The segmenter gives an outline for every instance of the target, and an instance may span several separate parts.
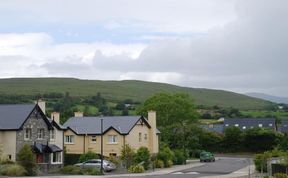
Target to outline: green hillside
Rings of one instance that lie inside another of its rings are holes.
[[[110,81],[88,80],[82,80],[70,78],[14,78],[10,79],[0,79],[0,95],[35,95],[39,93],[43,94],[52,92],[61,93],[69,92],[71,96],[90,96],[95,95],[99,92],[107,99],[113,101],[118,101],[128,99],[135,101],[143,102],[147,98],[156,93],[163,92],[183,92],[191,94],[197,105],[213,106],[216,105],[224,107],[233,107],[241,109],[260,109],[268,107],[272,105],[272,103],[263,100],[250,97],[244,95],[226,91],[206,89],[194,88],[181,87],[173,85],[160,83],[149,82],[128,80],[126,81]]]

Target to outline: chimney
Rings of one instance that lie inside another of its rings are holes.
[[[41,100],[37,100],[39,101],[35,101],[35,104],[39,104],[38,105],[44,114],[46,114],[46,105],[45,101]]]
[[[77,111],[79,112],[74,112],[74,117],[83,117],[83,112],[81,112]]]
[[[60,124],[60,113],[58,112],[52,112],[51,115],[51,119],[53,120],[58,124]]]
[[[158,139],[156,123],[156,111],[148,111],[148,122],[151,127],[150,132],[150,145],[151,153],[158,153],[159,146],[158,143]]]

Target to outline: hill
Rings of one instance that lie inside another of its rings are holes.
[[[252,97],[253,97],[261,99],[266,100],[277,103],[281,103],[288,104],[288,98],[284,97],[275,96],[262,93],[246,93],[245,95]]]
[[[269,107],[274,103],[254,98],[244,95],[226,91],[220,90],[181,87],[169,84],[149,82],[131,80],[121,81],[110,81],[88,80],[83,80],[71,78],[12,78],[10,79],[0,79],[0,95],[32,95],[52,93],[52,92],[59,93],[63,93],[68,92],[72,96],[84,97],[87,96],[94,96],[98,93],[101,93],[107,100],[114,101],[119,101],[127,99],[131,99],[134,101],[142,102],[149,97],[156,93],[163,92],[180,92],[189,93],[194,99],[197,105],[213,106],[217,105],[223,107],[233,107],[241,109],[261,109]]]

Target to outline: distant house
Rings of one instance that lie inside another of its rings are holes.
[[[288,133],[288,120],[287,119],[283,120],[285,119],[282,119],[281,122],[278,132],[279,131],[283,133]]]
[[[244,131],[245,130],[255,128],[265,128],[269,129],[276,130],[276,125],[275,120],[276,122],[275,118],[232,118],[230,119],[225,119],[224,122],[224,129],[228,127],[234,126],[239,128]]]
[[[46,117],[45,112],[45,102],[40,102],[36,104],[24,104],[4,105],[0,105],[0,146],[2,150],[5,157],[13,161],[17,161],[17,155],[24,145],[25,144],[31,145],[31,148],[36,157],[36,162],[43,167],[58,167],[62,166],[63,160],[63,132],[64,128],[59,124],[59,118],[57,114],[52,115],[54,119],[50,119]]]
[[[101,154],[101,120],[103,120],[103,156],[119,156],[123,145],[128,144],[135,150],[142,146],[147,147],[151,153],[158,153],[158,136],[159,132],[156,127],[156,112],[150,111],[148,114],[148,119],[142,116],[122,116],[100,117],[83,117],[83,114],[79,112],[75,113],[75,117],[70,118],[64,125],[67,129],[64,134],[65,145],[67,153],[74,154],[82,154],[91,151]]]
[[[213,132],[220,133],[221,135],[224,131],[224,125],[222,124],[204,124],[200,125],[200,127],[208,131]]]

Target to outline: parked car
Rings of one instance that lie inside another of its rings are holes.
[[[205,151],[202,151],[200,154],[200,162],[215,162],[215,158],[213,153]]]
[[[95,168],[95,167],[100,169],[101,165],[101,159],[90,159],[92,160],[88,160],[82,163],[78,163],[74,165],[77,166],[84,168]],[[107,160],[103,160],[103,169],[105,172],[109,172],[116,169],[116,165],[113,163]]]

